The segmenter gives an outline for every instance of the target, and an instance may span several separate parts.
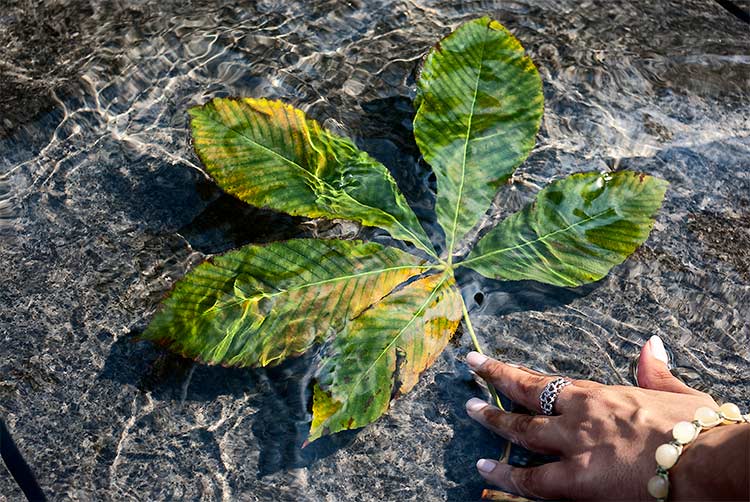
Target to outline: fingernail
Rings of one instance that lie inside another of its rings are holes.
[[[487,406],[486,402],[480,399],[476,398],[470,398],[466,403],[466,409],[472,412],[477,412]]]
[[[661,361],[668,366],[669,364],[669,359],[663,343],[660,337],[656,335],[654,335],[648,340],[651,345],[651,350],[653,357]]]
[[[476,370],[478,368],[489,358],[477,352],[473,351],[467,355],[466,360],[468,364],[471,368]]]
[[[478,460],[476,465],[478,470],[484,473],[490,473],[497,467],[497,462],[493,460],[485,459]]]

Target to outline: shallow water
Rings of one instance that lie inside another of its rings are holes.
[[[472,466],[476,457],[497,455],[501,443],[465,418],[463,401],[482,392],[459,360],[469,348],[469,340],[459,337],[411,394],[398,401],[388,415],[365,429],[324,439],[300,451],[309,421],[304,359],[265,372],[198,366],[131,339],[145,327],[165,290],[204,256],[244,244],[308,235],[382,237],[352,225],[309,222],[246,206],[225,195],[206,178],[188,142],[186,108],[217,96],[264,96],[288,100],[334,130],[346,134],[388,166],[434,236],[430,171],[420,160],[410,132],[415,68],[428,47],[463,21],[488,12],[519,36],[545,80],[546,110],[536,149],[498,200],[493,219],[519,208],[545,183],[575,171],[632,168],[664,177],[672,183],[652,236],[633,257],[596,285],[570,290],[525,283],[496,283],[469,274],[461,279],[484,345],[501,358],[539,369],[614,383],[632,383],[632,363],[641,344],[656,332],[668,343],[677,375],[721,398],[750,408],[750,37],[748,27],[714,3],[702,1],[648,2],[562,1],[516,2],[350,1],[216,3],[154,2],[2,2],[0,18],[0,168],[0,414],[51,499],[400,500],[474,500],[483,486]],[[21,497],[10,475],[0,467],[0,500]]]

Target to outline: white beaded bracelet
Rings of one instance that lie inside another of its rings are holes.
[[[709,407],[701,407],[696,410],[693,422],[684,421],[677,423],[672,430],[673,440],[656,448],[655,457],[657,465],[656,475],[649,479],[647,486],[648,493],[660,502],[666,502],[669,492],[669,481],[668,472],[677,462],[685,447],[697,438],[700,432],[719,425],[743,423],[750,423],[750,414],[742,415],[738,407],[731,403],[724,403],[717,412]]]

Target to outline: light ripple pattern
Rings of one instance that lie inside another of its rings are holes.
[[[387,167],[434,241],[443,232],[434,218],[435,185],[412,137],[417,67],[435,42],[466,21],[489,13],[519,38],[542,76],[546,107],[534,149],[493,203],[483,227],[523,209],[547,183],[581,171],[633,170],[664,178],[671,184],[650,238],[633,256],[596,284],[570,290],[526,281],[496,282],[474,273],[460,279],[481,341],[497,357],[540,370],[611,383],[632,384],[632,364],[642,343],[655,333],[665,339],[675,374],[725,400],[750,408],[750,107],[750,42],[746,27],[713,2],[526,0],[215,1],[5,1],[0,17],[0,301],[0,413],[47,495],[54,499],[153,500],[472,500],[483,488],[469,459],[497,455],[503,445],[465,418],[464,401],[481,393],[460,361],[470,345],[464,337],[451,344],[413,391],[399,400],[386,417],[354,435],[298,449],[308,434],[311,376],[302,364],[259,370],[204,366],[169,357],[149,342],[133,343],[176,280],[207,257],[240,246],[314,235],[360,237],[386,243],[387,236],[334,222],[304,221],[246,207],[211,184],[190,144],[188,109],[219,97],[265,97],[289,102],[325,127],[347,137]],[[0,468],[0,493],[13,500],[21,495],[6,471]]]

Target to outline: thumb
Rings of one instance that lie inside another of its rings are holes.
[[[670,373],[668,365],[668,356],[663,343],[659,336],[654,335],[643,345],[639,358],[637,372],[637,381],[639,387],[653,390],[671,392],[686,394],[696,394],[700,392],[692,389]]]

